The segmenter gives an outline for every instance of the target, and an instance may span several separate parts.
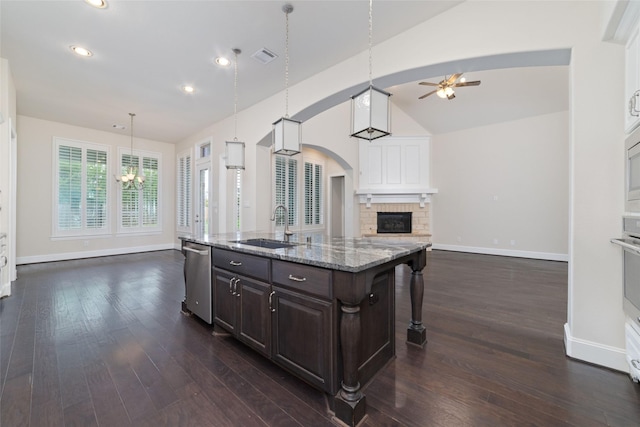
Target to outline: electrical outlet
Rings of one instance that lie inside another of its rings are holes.
[[[493,239],[493,244],[495,245],[499,244],[499,240],[496,238]]]
[[[512,239],[510,242],[511,247],[512,246],[515,246],[516,244],[516,240]]]

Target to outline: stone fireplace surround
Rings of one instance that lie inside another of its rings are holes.
[[[384,237],[388,238],[399,237],[431,237],[430,230],[430,203],[369,203],[371,204],[360,203],[360,232],[363,237]],[[377,234],[377,212],[412,212],[412,230],[410,234],[404,233],[399,234],[389,233]]]

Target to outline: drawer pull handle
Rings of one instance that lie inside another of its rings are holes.
[[[290,280],[298,282],[304,282],[306,281],[306,277],[298,277],[290,274],[288,277]]]
[[[242,262],[232,261],[231,261],[228,263],[232,266],[241,266],[242,264]]]

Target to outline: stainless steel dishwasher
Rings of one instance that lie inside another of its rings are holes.
[[[212,295],[211,272],[211,262],[210,247],[190,242],[184,242],[183,249],[183,253],[185,256],[185,262],[186,308],[206,322],[212,324]]]

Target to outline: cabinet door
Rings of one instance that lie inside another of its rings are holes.
[[[272,307],[276,310],[272,312],[273,360],[311,384],[329,393],[334,391],[332,368],[336,365],[331,355],[336,353],[331,349],[333,332],[331,328],[331,321],[333,313],[333,304],[329,301],[325,301],[274,286],[273,288]]]
[[[627,133],[631,132],[640,122],[640,97],[637,91],[640,90],[640,27],[636,27],[632,32],[626,45],[625,53],[625,129]]]
[[[257,281],[241,276],[237,284],[240,298],[239,313],[239,320],[236,327],[239,339],[246,344],[267,356],[270,356],[271,347],[270,342],[271,318],[270,314],[269,301],[270,286],[265,283]]]
[[[237,291],[236,276],[222,270],[214,269],[214,283],[213,287],[214,293],[214,321],[219,325],[226,329],[230,332],[235,333],[236,326],[237,296]]]

